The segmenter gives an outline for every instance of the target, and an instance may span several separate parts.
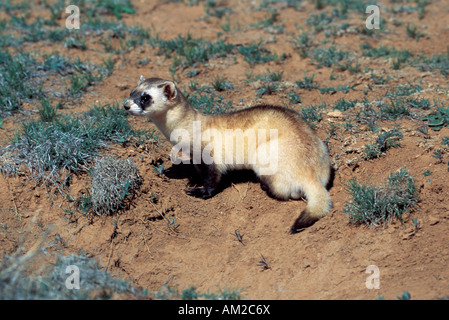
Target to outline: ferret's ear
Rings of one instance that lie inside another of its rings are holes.
[[[138,83],[138,87],[140,85],[146,80],[144,76],[142,75],[141,75]]]
[[[173,100],[177,95],[177,90],[175,85],[173,82],[167,81],[168,82],[164,83],[163,88],[164,95],[166,96],[168,100]]]

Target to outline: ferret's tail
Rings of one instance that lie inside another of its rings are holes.
[[[323,186],[318,182],[304,186],[304,191],[307,201],[307,207],[302,211],[300,215],[295,221],[290,230],[292,234],[299,232],[308,227],[312,225],[321,218],[325,216],[332,208],[332,201],[328,192],[324,186]]]

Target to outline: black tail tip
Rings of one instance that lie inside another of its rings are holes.
[[[295,234],[305,230],[307,228],[314,224],[315,222],[319,220],[310,216],[307,212],[303,212],[295,221],[291,228],[290,229],[290,234]]]

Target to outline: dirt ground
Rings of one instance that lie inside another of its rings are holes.
[[[384,129],[399,124],[402,132],[401,147],[389,149],[385,155],[373,160],[363,160],[358,150],[371,141],[376,134],[364,128],[354,131],[344,130],[347,111],[335,116],[331,107],[339,98],[375,101],[394,86],[421,83],[422,90],[412,97],[424,97],[448,106],[448,80],[437,71],[422,71],[410,65],[394,71],[387,59],[361,57],[360,43],[368,43],[377,48],[381,44],[428,55],[445,53],[449,42],[449,1],[432,1],[425,9],[425,17],[419,20],[417,12],[393,13],[385,8],[388,32],[374,36],[348,32],[328,40],[342,49],[356,53],[362,67],[368,67],[391,80],[385,85],[374,85],[368,73],[352,73],[327,67],[319,68],[295,51],[292,39],[299,36],[298,25],[305,25],[310,14],[333,9],[329,6],[319,11],[312,2],[304,1],[300,10],[278,6],[277,23],[282,25],[286,32],[275,33],[263,28],[248,28],[266,17],[266,11],[254,10],[256,1],[229,1],[231,31],[224,33],[221,25],[226,19],[207,15],[203,4],[189,6],[180,2],[135,0],[136,14],[124,14],[123,20],[128,25],[137,25],[155,30],[162,40],[189,34],[212,41],[219,38],[238,45],[262,40],[266,48],[280,55],[286,53],[286,60],[250,66],[241,56],[217,58],[195,67],[201,71],[195,79],[200,84],[209,84],[218,75],[224,76],[235,88],[220,93],[238,109],[261,102],[279,104],[298,110],[303,106],[325,103],[329,106],[322,113],[323,118],[315,127],[320,138],[328,141],[335,175],[330,192],[334,206],[330,213],[311,227],[295,235],[288,234],[290,226],[305,206],[305,201],[279,201],[268,197],[256,180],[231,178],[222,192],[207,200],[197,199],[184,193],[191,173],[184,167],[173,167],[169,158],[170,147],[165,140],[158,146],[143,148],[115,145],[103,151],[134,159],[144,180],[138,196],[128,209],[111,216],[79,216],[69,222],[63,212],[67,204],[61,197],[50,200],[44,188],[21,176],[0,178],[0,221],[9,228],[0,231],[0,253],[11,253],[16,248],[18,239],[23,236],[29,245],[51,226],[48,239],[61,239],[57,249],[67,253],[83,251],[99,259],[102,265],[115,275],[151,291],[158,291],[164,284],[181,290],[193,286],[204,292],[215,292],[220,289],[241,290],[242,299],[395,299],[407,290],[413,299],[433,299],[449,296],[449,189],[448,154],[443,152],[442,162],[432,156],[442,138],[449,135],[449,128],[429,132],[428,138],[417,130],[422,121],[407,117],[393,121],[381,121]],[[419,189],[419,204],[402,222],[397,221],[380,228],[351,225],[342,209],[350,197],[346,189],[347,180],[354,178],[363,183],[382,184],[391,172],[407,167]],[[141,76],[172,79],[170,72],[171,60],[155,54],[155,49],[147,44],[128,52],[126,58],[116,56],[116,67],[111,76],[89,88],[88,92],[61,112],[81,112],[97,101],[104,103],[127,98]],[[254,83],[247,83],[247,73],[262,74],[268,70],[283,73],[282,82],[288,85],[315,73],[314,81],[322,88],[346,84],[358,86],[347,93],[323,94],[318,90],[292,89],[301,96],[301,104],[289,104],[285,89],[271,95],[256,96]],[[371,265],[378,266],[380,274],[380,289],[366,288],[367,267]],[[22,115],[4,119],[2,143],[19,127]],[[412,21],[425,35],[417,41],[407,36],[404,24]],[[71,183],[71,195],[83,190],[87,176],[81,174]],[[86,51],[70,49],[70,54],[95,60],[95,44]],[[153,124],[142,118],[128,117],[135,128],[152,128]],[[351,13],[346,21],[355,26],[364,26],[363,14]],[[180,89],[187,89],[191,79],[179,71],[177,82]],[[177,233],[170,230],[161,214],[176,219]],[[153,169],[153,163],[164,163],[165,173],[160,177]],[[46,50],[45,44],[31,43],[26,49]],[[259,263],[263,256],[270,267],[265,270]],[[37,211],[38,216],[30,231],[25,233]],[[142,67],[138,61],[147,57],[151,61]],[[336,127],[338,134],[328,139],[330,130]],[[410,225],[413,217],[419,221],[419,228]],[[243,243],[236,240],[236,231],[243,235]],[[393,25],[393,18],[402,21],[403,25]],[[320,32],[314,41],[326,40]],[[69,50],[61,47],[58,52],[65,55]],[[422,173],[427,170],[432,171],[429,177]],[[332,72],[338,79],[330,80]]]

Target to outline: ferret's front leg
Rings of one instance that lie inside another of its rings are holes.
[[[221,176],[216,169],[215,164],[202,164],[198,165],[195,165],[195,168],[202,178],[203,180],[203,188],[190,188],[186,190],[187,194],[196,197],[206,199],[213,197],[217,191]]]

